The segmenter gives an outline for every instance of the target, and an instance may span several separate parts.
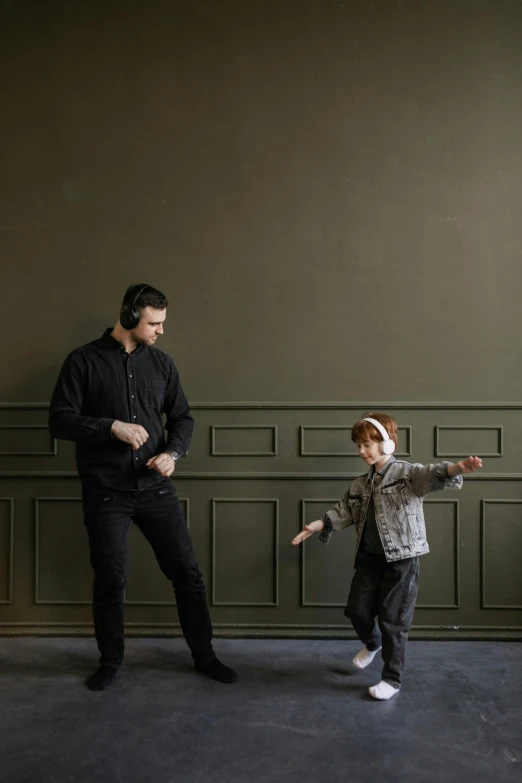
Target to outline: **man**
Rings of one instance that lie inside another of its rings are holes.
[[[217,659],[211,645],[212,631],[205,589],[181,507],[170,478],[179,459],[187,453],[193,429],[193,421],[173,360],[154,345],[162,333],[168,303],[164,294],[149,285],[141,284],[128,287],[123,301],[119,321],[113,329],[107,328],[101,338],[73,351],[63,364],[51,402],[49,424],[53,437],[75,441],[77,467],[81,479],[84,519],[89,538],[91,563],[94,572],[93,615],[101,666],[85,683],[92,690],[105,690],[112,684],[124,657],[124,597],[127,578],[127,546],[131,521],[135,522],[151,545],[161,570],[173,584],[182,631],[192,654],[196,669],[221,682],[232,683],[238,679],[236,673]]]

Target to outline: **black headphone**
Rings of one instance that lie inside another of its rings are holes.
[[[125,306],[120,314],[119,320],[122,327],[128,331],[134,329],[138,325],[140,318],[140,314],[135,305],[139,297],[144,291],[150,287],[149,285],[144,285],[139,289],[132,302],[132,304],[128,304]]]

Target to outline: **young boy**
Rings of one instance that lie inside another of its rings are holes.
[[[399,441],[396,419],[382,413],[369,413],[352,428],[352,437],[364,462],[370,466],[368,473],[356,479],[341,500],[319,520],[310,523],[293,539],[292,544],[297,545],[316,532],[322,532],[319,540],[327,545],[333,532],[354,524],[357,535],[355,570],[345,613],[365,647],[352,659],[356,668],[363,669],[370,664],[381,648],[384,665],[381,681],[368,689],[372,697],[381,700],[389,699],[400,690],[408,635],[412,621],[418,588],[419,566],[418,557],[429,552],[423,512],[423,498],[429,492],[450,488],[462,488],[462,475],[482,468],[481,458],[471,456],[455,464],[447,462],[429,465],[415,464],[393,458],[393,453]]]

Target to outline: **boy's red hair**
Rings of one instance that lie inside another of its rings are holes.
[[[352,441],[358,444],[365,441],[370,440],[381,442],[383,439],[381,434],[374,425],[367,421],[360,420],[353,426],[351,437]],[[398,447],[398,429],[396,420],[392,417],[383,413],[365,413],[363,418],[373,418],[381,424],[387,432],[389,437],[394,441],[396,447]]]

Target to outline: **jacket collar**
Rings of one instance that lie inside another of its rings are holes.
[[[374,478],[375,474],[380,474],[378,475],[384,476],[387,471],[392,463],[396,461],[395,457],[392,455],[388,461],[383,465],[383,467],[378,470],[375,469],[375,465],[372,465],[369,470],[366,478],[368,482]]]

